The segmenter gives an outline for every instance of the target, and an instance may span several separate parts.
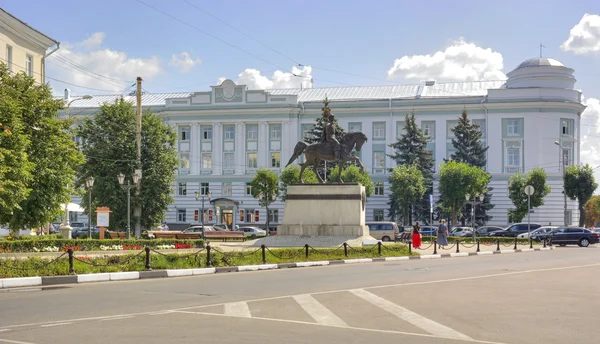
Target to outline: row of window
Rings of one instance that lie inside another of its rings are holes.
[[[245,124],[246,132],[246,140],[258,140],[258,133],[259,131],[258,124]],[[281,124],[269,124],[269,138],[272,140],[281,140],[282,132],[282,128]],[[224,140],[231,141],[235,139],[235,125],[224,125],[223,128]],[[185,142],[191,140],[190,127],[188,126],[181,126],[179,129],[179,140]],[[201,126],[201,140],[212,140],[213,136],[213,126]]]
[[[244,220],[239,222],[250,223],[258,223],[257,219],[255,209],[241,209],[240,214],[241,218],[239,220]],[[279,209],[269,209],[269,223],[275,224],[279,222]],[[188,222],[187,209],[183,209],[179,208],[177,211],[177,222],[181,222],[184,223]],[[209,219],[205,214],[204,219],[211,222],[215,222],[215,218]],[[195,214],[202,211],[199,209],[194,209]],[[194,221],[198,221],[196,214],[194,217]],[[220,223],[224,223],[225,219],[221,219]],[[209,208],[204,211],[208,212]]]
[[[5,62],[9,71],[13,71],[13,47],[9,45],[6,45],[6,47]],[[25,64],[25,71],[28,76],[33,77],[33,56],[28,54],[26,55]]]
[[[233,152],[227,152],[223,154],[223,165],[222,163],[223,170],[235,170],[235,157]],[[213,153],[201,153],[201,170],[211,171],[213,167]],[[246,162],[245,166],[249,169],[258,169],[258,152],[248,152],[246,155]],[[269,168],[280,168],[281,164],[281,152],[270,152]],[[190,153],[182,152],[180,155],[180,169],[189,169],[192,162],[190,160]]]

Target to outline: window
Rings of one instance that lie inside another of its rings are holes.
[[[234,167],[234,153],[224,153],[224,163],[223,165],[224,169],[233,169]]]
[[[563,148],[562,151],[562,157],[563,165],[565,166],[570,165],[570,152],[571,150],[567,148]]]
[[[224,126],[224,133],[225,131],[224,139],[227,140],[234,140],[235,132],[235,126],[233,125],[228,125]]]
[[[374,221],[384,221],[384,209],[374,209],[373,211]]]
[[[185,196],[187,193],[187,184],[185,183],[178,183],[178,195],[183,196]]]
[[[361,123],[349,123],[348,132],[358,132],[362,131],[362,127]]]
[[[246,195],[252,195],[252,187],[250,183],[246,183]]]
[[[507,150],[508,164],[509,167],[519,167],[520,165],[520,149],[518,148],[508,148]]]
[[[401,136],[405,134],[405,122],[401,121],[402,122],[397,122],[396,127],[397,125],[397,138],[403,137]]]
[[[178,209],[177,212],[177,218],[178,222],[186,222],[186,209]]]
[[[378,182],[374,184],[376,185],[375,186],[374,193],[377,196],[383,196],[384,194],[384,183],[382,182]]]
[[[190,168],[189,153],[180,153],[180,168],[187,169],[189,169]]]
[[[562,134],[566,136],[570,136],[572,135],[571,130],[571,121],[569,120],[562,120]]]
[[[33,77],[33,56],[29,55],[26,55],[26,65],[25,63],[26,69],[26,74],[31,77]]]
[[[385,123],[373,123],[373,138],[376,139],[385,139]]]
[[[269,209],[269,222],[272,223],[278,223],[279,221],[278,209]]]
[[[212,140],[212,127],[203,127],[202,132],[202,139],[205,140]]]
[[[74,222],[78,222],[78,214],[75,212],[69,212],[69,220],[71,223]]]
[[[257,140],[258,138],[258,125],[254,124],[247,124],[246,127],[246,139],[249,140]]]
[[[308,124],[303,124],[302,127],[302,134],[303,140],[308,140],[306,139],[312,138],[311,131],[314,127],[314,125]]]
[[[200,183],[200,191],[201,195],[208,195],[209,191],[209,183]]]
[[[451,121],[447,121],[447,137],[448,139],[453,138],[455,137],[454,132],[451,130],[454,128],[458,125],[458,121],[453,120]]]
[[[182,141],[188,141],[190,138],[190,127],[181,127],[180,130],[180,135],[179,139]]]
[[[512,136],[517,136],[520,134],[519,121],[518,119],[509,119],[507,122],[507,135]]]
[[[245,210],[246,218],[246,223],[254,223],[254,210],[252,209],[247,209]]]
[[[253,152],[255,153],[247,153],[247,167],[250,169],[256,169],[257,167],[257,153]]]
[[[271,155],[271,167],[274,168],[280,168],[280,153],[278,152],[272,152]]]
[[[282,132],[281,124],[271,124],[270,127],[270,139],[273,140],[280,140],[281,138],[281,130]]]
[[[13,53],[13,51],[12,46],[6,45],[6,63],[9,70],[10,71],[12,71]]]
[[[476,119],[472,121],[472,124],[478,126],[476,129],[478,131],[482,133],[482,137],[485,137],[485,120],[483,119]]]
[[[385,156],[384,152],[374,152],[374,168],[377,169],[384,169],[385,167]]]
[[[422,123],[422,127],[423,135],[427,136],[428,137],[434,137],[435,135],[435,122],[433,122],[427,121],[429,122],[424,122]]]
[[[208,170],[212,169],[212,153],[202,153],[202,169],[207,170]]]
[[[231,196],[232,194],[232,183],[230,182],[224,182],[222,185],[222,195],[225,196]]]

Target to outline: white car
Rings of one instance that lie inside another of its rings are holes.
[[[28,229],[23,229],[19,231],[18,234],[14,233],[13,232],[13,236],[33,236],[37,235],[35,231]],[[0,237],[8,237],[10,230],[7,228],[9,227],[0,226]]]
[[[241,227],[236,231],[240,231],[244,232],[246,237],[254,238],[258,237],[262,237],[266,236],[266,231],[261,229],[257,227]]]
[[[548,233],[555,229],[560,228],[557,226],[545,226],[531,231],[531,235],[533,236],[537,234],[546,233]],[[517,238],[529,238],[529,232],[527,232],[517,235]]]

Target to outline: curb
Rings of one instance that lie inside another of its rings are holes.
[[[0,289],[23,287],[46,286],[115,281],[192,276],[233,272],[256,271],[321,266],[385,262],[467,257],[473,256],[545,251],[553,250],[554,247],[541,248],[509,250],[462,253],[430,254],[429,255],[373,258],[366,258],[324,261],[316,261],[289,263],[252,265],[227,267],[183,269],[173,269],[150,271],[139,271],[104,273],[74,275],[44,276],[0,279]]]

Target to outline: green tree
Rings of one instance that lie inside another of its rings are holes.
[[[584,207],[585,209],[585,227],[592,228],[596,226],[600,220],[600,196],[592,196],[586,203]]]
[[[397,142],[389,145],[396,151],[390,157],[395,160],[397,165],[411,165],[415,164],[423,175],[426,191],[422,198],[413,205],[413,211],[408,218],[411,224],[413,213],[419,219],[423,221],[429,219],[429,199],[428,195],[433,193],[433,173],[434,161],[432,152],[427,149],[428,140],[416,123],[414,112],[410,117],[407,113],[405,120],[404,132]],[[391,217],[399,213],[399,205],[394,198],[390,194],[390,206],[389,213]]]
[[[329,98],[324,98],[322,112],[321,116],[317,118],[315,124],[304,139],[304,141],[310,144],[317,143],[321,142],[321,140],[325,126],[328,121],[328,116],[332,113],[329,104]],[[322,160],[317,168],[318,173],[320,174],[321,178],[325,180],[327,175],[330,175],[331,171],[335,164],[331,163],[328,164]],[[340,143],[345,134],[344,129],[338,125],[338,120],[336,117],[334,120],[334,126],[336,130],[336,138]]]
[[[26,76],[23,72],[13,76],[2,63],[0,67],[0,121],[9,128],[9,132],[0,133],[0,160],[3,165],[0,169],[0,223],[7,223],[11,229],[34,228],[42,226],[55,220],[61,212],[61,206],[70,199],[71,187],[78,165],[84,160],[72,139],[70,132],[71,121],[59,119],[57,113],[63,106],[62,101],[53,99],[50,87],[46,84],[38,85],[33,78]]]
[[[350,166],[346,166],[342,172],[341,177],[342,181],[346,183],[359,183],[365,187],[365,192],[367,197],[369,197],[373,194],[374,190],[374,184],[370,176],[366,170],[360,172],[360,168],[351,164]],[[330,174],[329,174],[327,182],[330,183],[337,183],[337,177],[339,168],[337,165],[332,169]]]
[[[465,109],[459,118],[459,122],[455,127],[451,129],[455,137],[451,140],[455,151],[451,156],[451,160],[465,163],[469,165],[485,169],[487,161],[486,153],[489,147],[484,147],[481,140],[483,134],[480,130],[480,126],[472,123],[468,117],[468,113]],[[481,225],[493,218],[486,213],[495,207],[491,202],[491,192],[494,188],[489,188],[484,195],[483,203],[477,206],[475,210],[475,222],[479,225]],[[462,210],[462,214],[471,214],[471,203],[466,203]]]
[[[93,118],[87,118],[79,128],[83,152],[87,159],[78,173],[78,186],[84,186],[87,176],[93,176],[95,180],[92,190],[92,210],[99,206],[108,206],[111,210],[110,230],[126,228],[127,218],[127,190],[119,185],[117,177],[120,172],[132,183],[133,172],[138,167],[136,161],[136,116],[133,105],[121,99],[111,104],[104,104]],[[158,116],[149,111],[144,111],[142,118],[142,163],[141,194],[139,198],[135,197],[135,189],[131,190],[132,227],[135,220],[132,209],[141,201],[142,209],[141,226],[148,229],[157,226],[164,218],[164,214],[173,200],[171,194],[178,162],[176,147],[177,133]],[[83,197],[84,208],[89,209],[88,199]]]
[[[478,167],[468,165],[464,163],[454,161],[450,161],[441,166],[439,176],[439,184],[438,189],[442,195],[441,202],[442,206],[450,211],[453,225],[457,226],[458,214],[460,210],[466,202],[465,198],[466,194],[474,195],[484,193],[490,179],[490,175]]]
[[[571,165],[567,167],[563,176],[566,194],[572,200],[578,199],[578,206],[580,214],[579,221],[579,226],[583,226],[585,221],[586,212],[585,211],[585,204],[592,196],[594,192],[598,187],[593,174],[593,170],[589,164],[576,166]]]
[[[277,175],[274,171],[264,168],[260,168],[250,183],[251,187],[251,193],[254,198],[259,200],[259,205],[260,205],[266,208],[266,228],[267,236],[269,233],[269,205],[275,201],[279,195],[279,179]]]
[[[546,184],[547,176],[545,170],[542,168],[535,168],[526,174],[517,173],[510,177],[508,189],[510,198],[515,208],[508,211],[509,218],[509,222],[514,223],[519,222],[527,215],[528,207],[528,198],[524,191],[525,187],[528,185],[534,186],[534,194],[530,197],[531,209],[544,205],[544,198],[552,189]]]
[[[398,205],[399,213],[404,219],[408,219],[410,215],[411,206],[421,199],[422,199],[426,191],[425,182],[423,175],[416,164],[411,165],[401,165],[394,168],[389,179],[391,194],[390,198],[396,201]]]
[[[282,171],[279,177],[280,183],[280,193],[282,201],[285,201],[287,193],[287,189],[289,185],[298,184],[300,169],[299,165],[290,165]],[[314,172],[310,169],[305,169],[303,177],[306,184],[315,184],[319,183],[319,182]]]

